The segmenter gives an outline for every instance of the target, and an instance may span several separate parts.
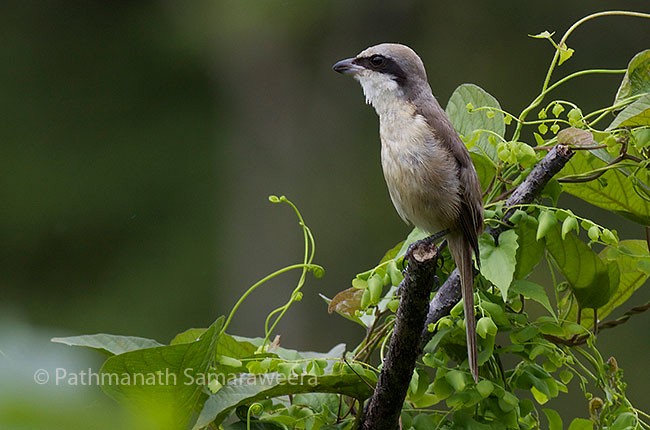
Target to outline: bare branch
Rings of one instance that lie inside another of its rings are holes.
[[[428,302],[434,281],[438,250],[433,240],[425,239],[413,244],[407,253],[408,263],[404,279],[400,285],[401,299],[396,315],[395,326],[388,346],[388,350],[378,382],[366,410],[360,427],[362,430],[379,429],[389,430],[398,428],[400,415],[408,387],[412,377],[416,359],[420,354],[420,334],[427,314]]]

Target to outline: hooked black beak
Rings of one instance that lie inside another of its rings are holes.
[[[345,74],[349,74],[353,75],[364,69],[363,67],[358,65],[354,63],[355,58],[349,58],[336,62],[332,67],[333,70],[339,73]]]

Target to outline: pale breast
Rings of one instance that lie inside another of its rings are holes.
[[[399,215],[406,221],[430,233],[434,233],[441,230],[455,228],[460,200],[459,195],[459,182],[455,160],[439,143],[431,131],[424,117],[414,113],[414,109],[394,109],[380,115],[380,132],[382,144],[381,155],[383,171],[392,201]]]

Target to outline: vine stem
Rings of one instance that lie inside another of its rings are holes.
[[[301,269],[301,275],[297,285],[293,291],[289,300],[286,304],[276,309],[270,313],[265,322],[265,337],[261,347],[263,349],[269,340],[271,333],[289,308],[293,302],[300,300],[300,290],[304,284],[307,272],[313,271],[317,277],[321,277],[324,270],[321,266],[312,263],[315,253],[315,241],[310,229],[305,223],[303,218],[297,207],[288,199],[284,196],[279,196],[271,195],[268,200],[273,203],[286,203],[292,208],[298,218],[299,224],[303,231],[304,245],[304,250],[303,263],[291,265],[278,270],[266,276],[247,289],[247,290],[239,299],[233,307],[221,331],[222,335],[225,332],[235,314],[246,298],[262,285],[271,279],[283,273],[297,269]],[[269,325],[271,318],[279,313],[270,328]]]
[[[301,263],[288,266],[271,273],[254,284],[244,293],[233,307],[222,328],[221,333],[225,332],[228,326],[238,309],[247,297],[255,291],[259,287],[273,278],[283,273],[298,269],[308,270],[312,270],[316,268],[321,268],[318,265]]]
[[[616,10],[618,11],[604,11],[595,13],[588,15],[577,21],[564,33],[558,44],[548,70],[539,95],[535,98],[531,104],[522,111],[517,122],[517,127],[514,133],[512,140],[517,140],[519,136],[526,116],[535,108],[540,104],[549,91],[555,88],[559,85],[569,80],[582,74],[586,74],[591,71],[576,72],[564,78],[552,85],[549,84],[553,73],[559,62],[561,47],[566,46],[566,42],[571,34],[581,25],[590,20],[607,16],[623,16],[636,17],[650,19],[650,14],[639,12]]]
[[[265,323],[265,337],[261,347],[263,347],[268,343],[271,335],[275,328],[293,303],[300,300],[299,295],[305,281],[307,272],[311,270],[310,266],[314,258],[315,252],[315,241],[311,231],[304,221],[302,215],[296,206],[288,199],[284,195],[278,198],[273,196],[269,198],[271,202],[284,202],[291,206],[299,220],[299,224],[303,231],[304,246],[303,265],[302,271],[297,286],[293,291],[287,303],[271,312],[267,317]],[[273,323],[269,326],[271,319],[277,314]]]

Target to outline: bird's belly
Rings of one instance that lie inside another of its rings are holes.
[[[391,133],[382,128],[382,167],[392,202],[400,216],[407,222],[432,234],[442,230],[456,228],[460,204],[459,191],[460,184],[456,171],[456,166],[452,156],[432,137],[427,138],[417,127],[409,133],[403,126],[398,133]]]

